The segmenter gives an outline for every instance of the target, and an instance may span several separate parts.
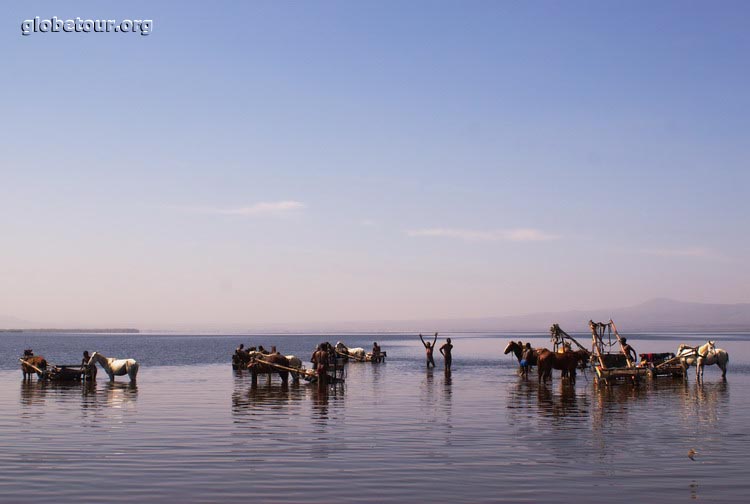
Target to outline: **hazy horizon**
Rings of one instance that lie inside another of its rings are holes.
[[[158,327],[221,324],[225,326],[367,320],[408,320],[488,317],[636,305],[656,297],[708,303],[750,303],[750,238],[745,230],[750,213],[748,155],[750,4],[669,2],[327,2],[134,2],[11,2],[0,31],[6,55],[0,85],[4,114],[0,134],[0,319],[16,318],[47,327]],[[21,20],[52,16],[154,20],[152,34],[19,34]]]

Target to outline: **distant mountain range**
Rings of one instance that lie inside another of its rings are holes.
[[[657,331],[683,331],[750,332],[750,303],[738,304],[712,304],[685,302],[660,298],[629,307],[538,313],[515,316],[475,318],[395,320],[260,324],[241,327],[236,324],[211,324],[187,325],[183,323],[172,326],[164,326],[159,329],[186,332],[204,331],[209,332],[297,333],[405,332],[547,332],[552,323],[557,323],[568,332],[588,332],[588,320],[606,321],[612,318],[622,333]],[[33,323],[12,317],[0,317],[0,329],[31,329]]]
[[[280,331],[303,332],[330,332],[335,333],[358,332],[476,332],[547,332],[552,323],[558,323],[567,332],[588,332],[588,320],[607,321],[612,317],[621,332],[674,331],[685,331],[750,332],[750,304],[711,304],[684,302],[660,298],[629,307],[538,313],[515,316],[476,318],[377,321],[355,321],[328,323],[290,324],[276,324],[250,329],[254,332],[276,332]]]

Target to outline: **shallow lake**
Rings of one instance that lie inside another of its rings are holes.
[[[284,336],[67,335],[0,333],[0,440],[0,500],[4,502],[51,499],[61,502],[216,502],[229,499],[251,499],[260,502],[679,502],[746,502],[749,491],[750,411],[750,334],[689,334],[627,335],[638,352],[675,351],[680,341],[698,345],[710,338],[731,354],[726,382],[717,367],[707,368],[703,384],[697,384],[692,371],[687,381],[664,378],[639,385],[597,386],[589,372],[571,386],[555,372],[552,384],[538,386],[534,374],[528,382],[516,376],[516,359],[501,353],[509,339],[531,341],[534,346],[550,346],[547,335],[449,334],[454,344],[454,371],[447,377],[441,369],[425,370],[423,348],[415,335]],[[386,364],[349,364],[345,384],[322,391],[306,383],[283,387],[277,376],[251,389],[249,374],[232,372],[229,360],[237,344],[273,346],[308,360],[316,343],[327,339],[369,348],[376,339],[389,355]],[[120,378],[112,385],[102,371],[93,385],[22,382],[17,359],[28,346],[58,365],[78,363],[83,349],[141,361],[137,387]]]

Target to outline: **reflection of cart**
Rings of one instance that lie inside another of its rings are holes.
[[[268,374],[272,372],[285,371],[291,374],[295,382],[301,378],[309,382],[316,383],[318,380],[318,375],[314,370],[303,368],[295,368],[268,361],[259,357],[255,357],[248,366],[253,376],[253,383],[257,382],[257,374]],[[328,384],[339,383],[343,383],[345,380],[344,373],[345,375],[344,359],[337,358],[334,362],[329,364],[327,371],[328,379]]]
[[[613,320],[606,323],[589,321],[589,325],[592,332],[593,352],[592,359],[597,381],[609,384],[619,381],[628,380],[636,383],[643,377],[649,376],[649,367],[638,367],[630,358],[625,350],[624,346]],[[611,348],[618,345],[620,351],[613,352]]]

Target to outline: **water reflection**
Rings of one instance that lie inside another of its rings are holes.
[[[297,384],[287,385],[279,383],[267,383],[254,386],[236,387],[232,395],[232,414],[238,417],[253,417],[276,411],[286,411],[292,403],[305,397],[306,389]]]
[[[232,394],[232,413],[236,423],[248,423],[250,428],[264,430],[264,426],[251,422],[271,415],[288,414],[300,414],[308,404],[302,401],[309,399],[312,425],[325,425],[332,416],[330,409],[331,404],[344,396],[345,388],[344,383],[331,384],[322,388],[304,382],[284,384],[277,381],[264,381],[256,386],[250,386],[251,380],[249,373],[236,373],[234,390]]]
[[[452,378],[451,371],[446,370],[443,381],[442,394],[442,401],[441,408],[445,415],[444,441],[446,446],[450,447],[453,443],[453,427],[452,408],[453,410],[452,401]]]
[[[689,422],[694,422],[708,428],[713,428],[717,427],[721,416],[725,411],[725,405],[727,405],[729,400],[729,383],[724,381],[710,383],[700,382],[695,382],[684,387],[682,406],[682,415],[683,419]]]
[[[46,405],[48,401],[61,402],[66,402],[76,399],[80,400],[82,408],[120,407],[137,399],[138,389],[136,383],[122,382],[107,382],[100,384],[95,381],[75,382],[34,381],[21,383],[19,400],[22,407],[29,408]]]
[[[580,417],[588,414],[588,405],[584,400],[580,405],[575,386],[566,380],[560,380],[557,386],[557,393],[554,393],[552,387],[543,384],[538,386],[537,393],[539,413],[543,416],[556,420],[563,420],[567,417]],[[561,422],[560,427],[564,426],[566,422]]]
[[[552,384],[541,384],[534,380],[524,380],[520,379],[508,388],[508,395],[507,406],[512,416],[522,415],[527,418],[532,414],[536,417],[552,419],[561,428],[567,428],[566,425],[574,425],[574,422],[569,422],[564,419],[569,418],[575,419],[589,416],[590,402],[586,396],[579,395],[575,385],[566,380],[561,380]]]

